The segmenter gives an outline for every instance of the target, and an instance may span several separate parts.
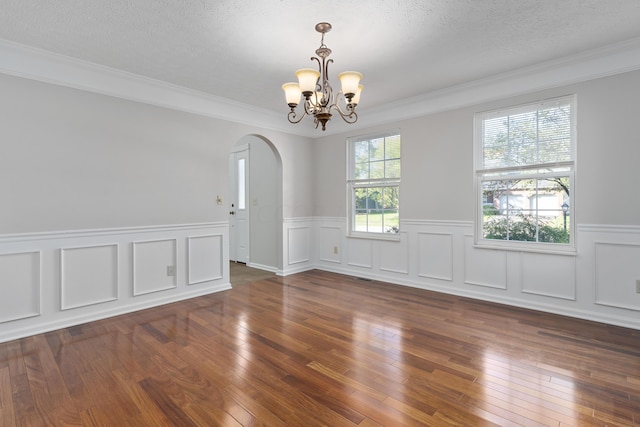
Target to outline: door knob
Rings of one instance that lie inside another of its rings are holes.
[[[231,215],[235,215],[235,211],[230,211],[229,214]]]

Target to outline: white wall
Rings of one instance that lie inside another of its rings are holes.
[[[220,194],[226,194],[226,153],[231,145],[233,132],[221,132],[215,122],[205,118],[68,88],[0,75],[0,89],[4,95],[0,107],[3,119],[2,134],[4,155],[0,157],[0,169],[4,177],[0,181],[0,191],[11,201],[12,209],[0,211],[0,232],[7,233],[204,222],[227,219],[224,207],[217,206],[211,192],[213,183],[219,183],[213,188]]]
[[[281,185],[281,169],[279,159],[270,144],[257,136],[247,136],[240,141],[249,145],[249,195],[250,225],[250,266],[256,267],[276,272],[282,268],[281,253],[277,250],[283,246],[280,237],[282,226],[282,203],[280,189]]]
[[[228,201],[228,156],[234,143],[247,135],[260,135],[272,142],[280,154],[285,172],[282,182],[282,216],[311,215],[311,173],[306,166],[311,160],[311,141],[307,138],[51,84],[0,74],[0,142],[0,194],[4,195],[0,215],[0,341],[228,288],[228,206],[216,204],[216,195]],[[167,275],[167,267],[174,267],[175,275]]]
[[[228,191],[227,158],[233,144],[246,134],[263,134],[278,148],[289,177],[284,182],[284,215],[310,215],[309,195],[310,179],[304,172],[299,180],[297,176],[310,157],[310,141],[304,138],[68,88],[0,74],[0,91],[3,95],[0,101],[2,152],[0,159],[0,189],[9,208],[0,210],[0,233],[7,233],[204,222],[227,220],[227,207],[215,205],[216,195],[226,196]]]
[[[316,257],[308,263],[323,269],[489,300],[632,327],[640,329],[640,294],[636,292],[636,282],[640,277],[640,171],[636,164],[640,156],[640,141],[636,123],[640,113],[640,71],[635,71],[411,119],[349,133],[320,138],[315,145],[315,218],[305,226],[311,231],[314,248],[306,251]],[[472,164],[474,113],[573,93],[577,94],[577,168],[575,193],[578,256],[552,255],[481,249],[473,247],[473,226],[474,204]],[[346,237],[346,200],[345,187],[346,137],[399,127],[402,135],[401,242],[365,240]]]

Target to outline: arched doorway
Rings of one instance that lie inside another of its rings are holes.
[[[267,139],[258,135],[246,135],[235,143],[229,156],[230,210],[229,220],[230,230],[230,260],[245,263],[250,267],[273,272],[282,271],[282,162],[276,147]]]

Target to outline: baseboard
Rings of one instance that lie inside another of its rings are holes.
[[[249,262],[247,265],[249,267],[258,269],[274,273],[278,273],[279,269],[275,267],[254,263]]]
[[[68,317],[56,321],[18,328],[0,332],[0,343],[48,332],[64,328],[83,324],[125,314],[186,300],[193,298],[229,290],[231,289],[230,283],[225,283],[200,289],[196,291],[182,293],[138,303],[125,306],[121,306],[95,312],[90,314]]]

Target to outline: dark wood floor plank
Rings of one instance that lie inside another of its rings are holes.
[[[113,376],[118,385],[114,388],[119,391],[119,394],[125,398],[138,409],[139,414],[132,417],[132,419],[144,420],[144,425],[170,425],[170,421],[164,414],[162,410],[158,408],[152,398],[145,392],[140,383],[123,371],[114,371]]]
[[[261,402],[250,393],[245,393],[239,389],[234,385],[229,385],[224,391],[230,400],[237,402],[238,405],[252,415],[252,418],[246,421],[242,426],[262,426],[285,427],[288,425],[281,419],[268,407],[263,406]],[[243,421],[238,417],[233,417],[239,421]]]
[[[234,265],[236,279],[232,290],[0,344],[0,426],[74,425],[93,426],[325,426],[339,427],[422,426],[637,426],[640,422],[640,331],[564,317],[315,270],[285,277],[248,270],[246,266]]]
[[[8,364],[0,369],[0,426],[15,424],[15,412],[12,394],[12,388],[10,374]]]

